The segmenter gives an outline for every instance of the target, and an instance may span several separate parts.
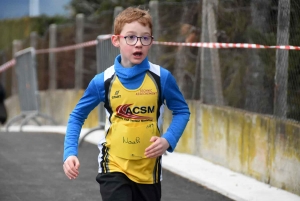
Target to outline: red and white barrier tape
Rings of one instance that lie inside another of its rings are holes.
[[[35,50],[36,54],[51,53],[49,52],[54,53],[58,52],[74,50],[80,48],[94,46],[98,44],[98,40],[94,40],[90,41],[78,44],[67,46],[54,48],[44,49]],[[11,67],[15,65],[16,61],[17,60],[13,59],[9,61],[0,66],[0,73]],[[101,37],[99,37],[99,40],[106,40],[111,38],[111,35],[109,34],[105,35],[101,35]]]
[[[42,49],[36,50],[36,54],[51,53],[49,52],[54,53],[65,51],[68,51],[78,49],[80,48],[93,46],[97,45],[98,41],[96,40],[92,40],[94,41],[90,41],[78,44],[68,46],[53,48],[46,49]]]
[[[273,49],[294,50],[300,50],[300,46],[287,46],[289,45],[281,46],[269,46],[257,44],[237,43],[212,43],[208,42],[200,43],[187,43],[171,42],[167,42],[153,41],[153,44],[161,45],[178,46],[200,47],[207,48],[235,48],[256,49]],[[67,46],[55,48],[43,49],[36,50],[36,54],[40,54],[54,52],[58,52],[74,50],[80,48],[93,46],[97,45],[98,41],[96,40],[92,40],[94,41],[90,41],[78,44]],[[11,67],[15,65],[16,61],[13,59],[0,66],[0,73]],[[112,36],[109,34],[107,35],[103,36],[102,35],[101,40],[105,40],[110,38]]]
[[[93,41],[89,41],[78,44],[68,46],[53,48],[46,49],[42,49],[36,50],[36,54],[50,53],[54,53],[58,52],[67,51],[78,49],[80,48],[94,46],[98,44],[98,40],[91,40]],[[111,38],[111,34],[106,34],[108,35],[100,35],[99,40],[106,40]]]
[[[9,61],[0,66],[0,73],[11,67],[15,65],[16,62],[15,59],[13,59]]]
[[[153,44],[163,45],[176,46],[187,46],[194,47],[213,48],[237,48],[256,49],[276,49],[295,50],[300,50],[300,47],[298,46],[269,46],[256,44],[238,43],[205,43],[207,42],[201,43],[188,43],[170,42],[165,42],[153,41]]]

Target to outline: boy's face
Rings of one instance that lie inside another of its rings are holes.
[[[125,24],[120,34],[120,36],[116,35],[112,35],[112,41],[113,45],[120,48],[121,60],[121,62],[122,66],[127,67],[131,67],[142,62],[148,54],[149,48],[150,50],[151,44],[147,46],[146,46],[141,43],[141,38],[138,38],[138,39],[135,45],[129,45],[126,43],[126,39],[124,37],[128,37],[131,36],[131,38],[135,36],[140,37],[147,36],[145,37],[150,37],[151,35],[151,31],[149,27],[148,26],[144,26],[138,22],[134,22]],[[127,38],[127,42],[129,41],[128,38]]]

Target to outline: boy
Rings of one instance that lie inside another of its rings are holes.
[[[88,115],[100,102],[104,102],[107,115],[106,135],[102,137],[98,145],[100,151],[98,159],[99,167],[96,179],[100,186],[100,191],[103,201],[159,201],[161,197],[161,159],[166,150],[172,152],[183,132],[189,119],[190,112],[173,76],[165,69],[148,61],[147,55],[153,41],[152,32],[152,20],[148,12],[142,9],[129,7],[119,14],[114,21],[114,34],[111,38],[112,44],[120,49],[120,55],[116,57],[114,65],[94,77],[91,81],[84,94],[70,115],[67,127],[64,146],[64,171],[69,179],[75,179],[78,175],[79,161],[77,157],[77,149],[79,133],[84,122]],[[167,131],[162,135],[162,120],[164,101],[173,114],[173,119]]]

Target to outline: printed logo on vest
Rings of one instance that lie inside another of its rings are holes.
[[[121,98],[121,95],[119,95],[119,90],[118,90],[114,92],[116,93],[110,98],[114,99],[117,98]]]
[[[129,107],[133,104],[124,104],[126,105],[121,105],[116,108],[117,117],[121,117],[124,118],[129,119],[144,120],[151,121],[154,119],[151,117],[137,115],[140,114],[153,113],[155,110],[155,106],[143,106],[139,107],[135,106],[136,107]]]
[[[152,89],[141,89],[135,94],[138,95],[156,95],[157,93],[158,92],[153,92]]]

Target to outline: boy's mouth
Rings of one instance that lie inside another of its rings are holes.
[[[133,55],[136,56],[142,56],[142,52],[134,52]]]

